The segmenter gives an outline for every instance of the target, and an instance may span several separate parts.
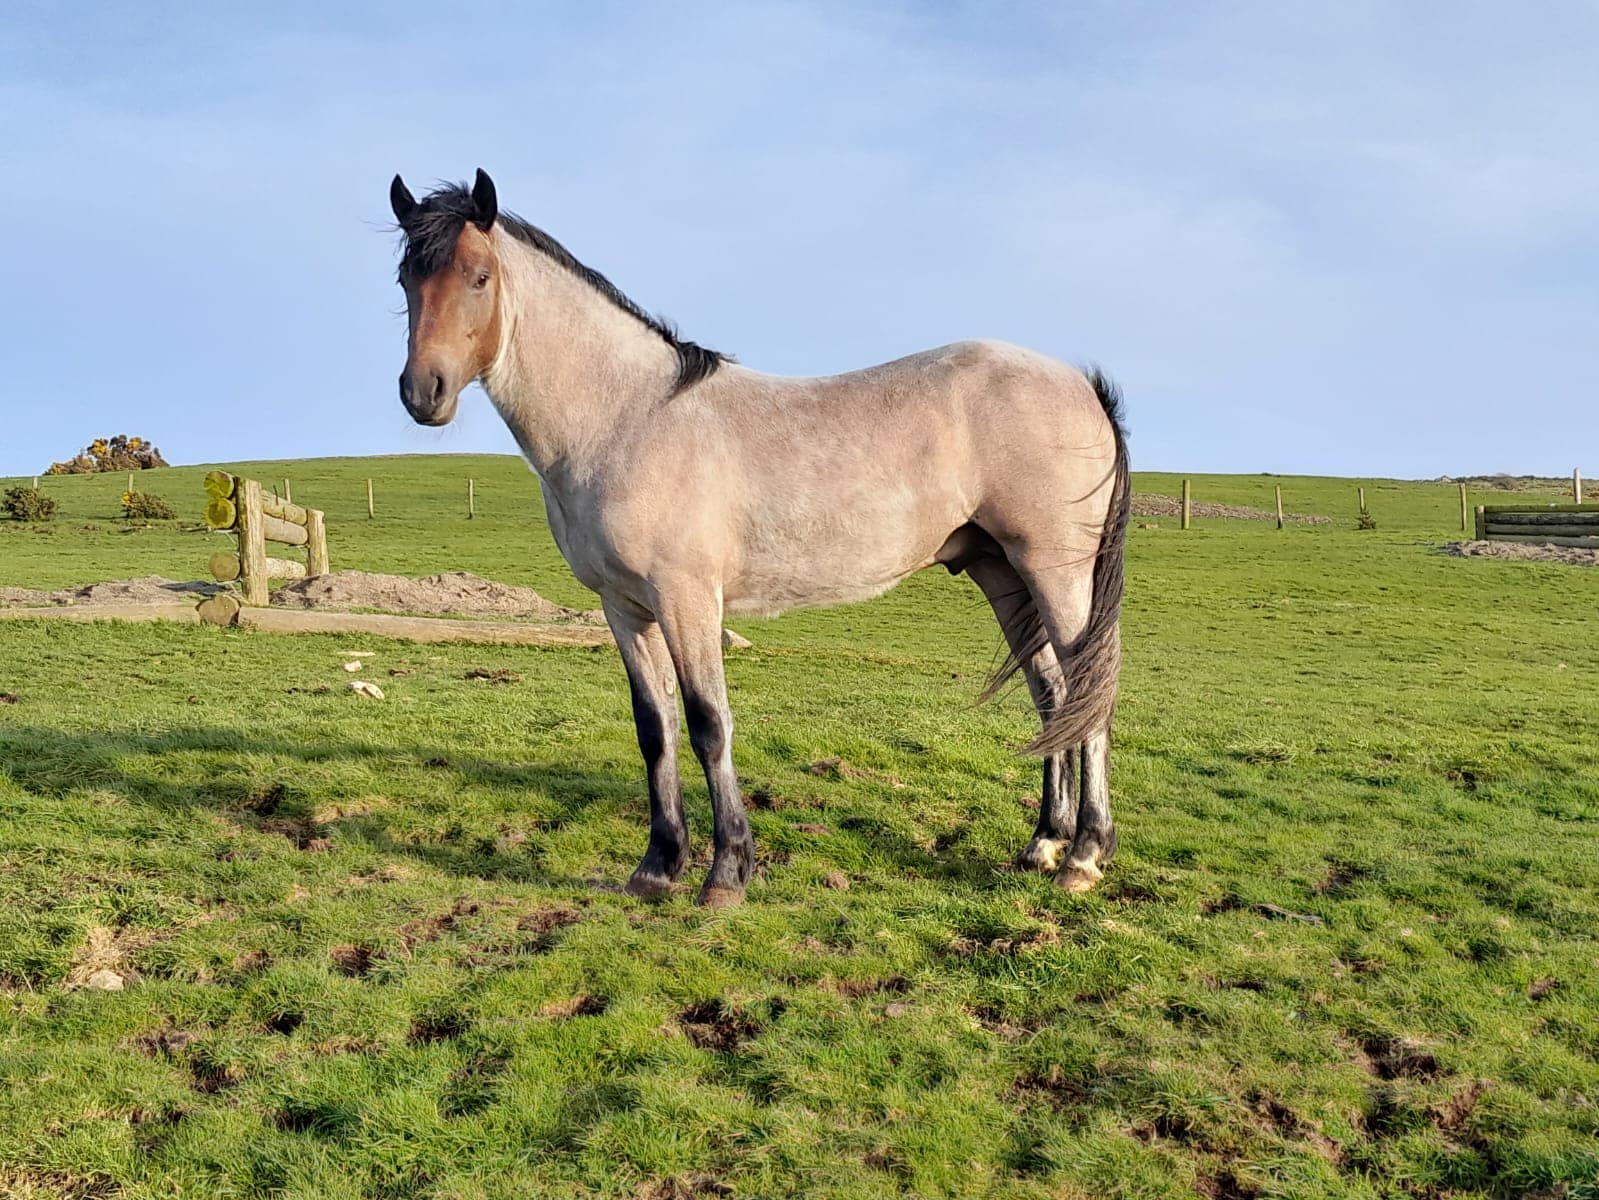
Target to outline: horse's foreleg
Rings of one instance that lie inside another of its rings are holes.
[[[681,685],[691,744],[707,777],[714,818],[714,861],[698,899],[701,904],[714,908],[740,904],[754,864],[754,846],[732,761],[732,718],[726,695],[721,636],[722,607],[719,595],[690,594],[663,600],[658,618]]]
[[[667,894],[686,863],[689,845],[677,760],[679,728],[673,665],[660,629],[653,618],[625,604],[606,601],[604,608],[628,673],[638,743],[646,765],[650,797],[651,823],[648,850],[626,886],[630,894],[651,897]]]

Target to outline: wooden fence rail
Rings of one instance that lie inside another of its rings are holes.
[[[208,499],[204,515],[211,528],[237,534],[237,553],[222,552],[212,555],[208,565],[214,578],[224,582],[238,581],[242,603],[260,608],[269,604],[269,585],[271,578],[299,578],[324,574],[329,570],[324,513],[299,506],[287,498],[287,479],[284,498],[264,493],[259,481],[235,477],[225,471],[212,471],[205,477],[204,486]],[[229,594],[219,594],[201,603],[201,617],[224,624],[232,623],[240,603]],[[269,542],[306,548],[306,563],[267,556],[265,545]]]

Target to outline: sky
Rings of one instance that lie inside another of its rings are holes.
[[[967,337],[997,337],[1109,371],[1126,392],[1135,469],[1428,476],[1490,472],[1599,473],[1599,3],[1531,3],[708,3],[60,4],[10,0],[0,19],[0,475],[35,473],[105,434],[152,438],[172,463],[403,452],[515,451],[509,435],[475,388],[451,428],[413,426],[395,394],[406,335],[386,187],[396,170],[417,190],[487,168],[503,205],[541,226],[688,337],[776,374],[831,374]]]

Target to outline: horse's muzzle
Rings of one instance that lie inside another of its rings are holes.
[[[409,367],[399,376],[399,392],[402,403],[411,417],[419,424],[429,426],[441,426],[449,423],[455,414],[459,388],[450,385],[442,373],[435,370],[422,369],[416,370]]]

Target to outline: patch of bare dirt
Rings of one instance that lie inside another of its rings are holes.
[[[1365,1060],[1362,1065],[1381,1080],[1410,1079],[1432,1080],[1446,1073],[1435,1055],[1421,1043],[1410,1038],[1369,1035],[1357,1039]]]
[[[329,610],[372,609],[403,614],[535,620],[543,622],[593,620],[592,615],[551,603],[530,588],[501,583],[464,572],[448,572],[416,579],[395,575],[350,570],[333,572],[289,583],[273,592],[275,606]]]
[[[1195,501],[1190,505],[1192,516],[1249,520],[1276,520],[1275,512],[1244,506]],[[1135,494],[1131,499],[1131,514],[1140,517],[1180,517],[1182,508],[1180,499],[1158,494]],[[1327,516],[1284,512],[1285,521],[1299,524],[1318,525],[1332,524],[1332,519]]]
[[[579,1017],[602,1015],[607,1009],[609,1002],[606,997],[581,994],[565,1000],[547,1003],[540,1008],[539,1015],[547,1019],[558,1020],[567,1020]]]
[[[761,1028],[754,1019],[741,1009],[726,1005],[721,999],[713,999],[693,1006],[678,1014],[677,1021],[687,1039],[698,1048],[722,1052],[731,1051],[758,1034]]]
[[[692,1174],[684,1176],[673,1176],[663,1179],[646,1181],[635,1193],[636,1200],[712,1200],[733,1195],[733,1189],[710,1176],[701,1174]]]
[[[151,940],[149,935],[127,930],[117,930],[103,926],[94,926],[87,931],[84,941],[74,952],[74,965],[62,982],[64,989],[119,990],[140,980],[140,975],[131,962],[132,954]]]
[[[344,944],[333,947],[330,953],[330,959],[335,969],[345,976],[353,978],[363,978],[370,974],[376,957],[370,947],[360,945]]]
[[[1557,562],[1583,566],[1599,566],[1599,549],[1557,545],[1483,540],[1448,542],[1440,547],[1441,554],[1458,557],[1477,557],[1510,560]]]
[[[530,588],[501,583],[464,572],[441,573],[419,579],[346,569],[289,583],[273,591],[273,606],[333,611],[374,610],[408,615],[514,619],[547,623],[564,622],[603,624],[603,615],[597,611],[579,611],[552,603]],[[155,575],[52,590],[0,587],[0,608],[172,603],[228,591],[227,585],[206,581],[176,581]]]
[[[224,585],[199,581],[183,582],[153,575],[139,578],[107,581],[69,588],[45,590],[0,586],[0,607],[55,607],[115,604],[147,604],[170,603],[213,594],[226,590]]]
[[[405,947],[409,950],[420,944],[432,942],[455,930],[465,918],[476,915],[481,909],[481,903],[463,897],[457,900],[449,911],[439,915],[410,921],[400,927],[399,932]]]

